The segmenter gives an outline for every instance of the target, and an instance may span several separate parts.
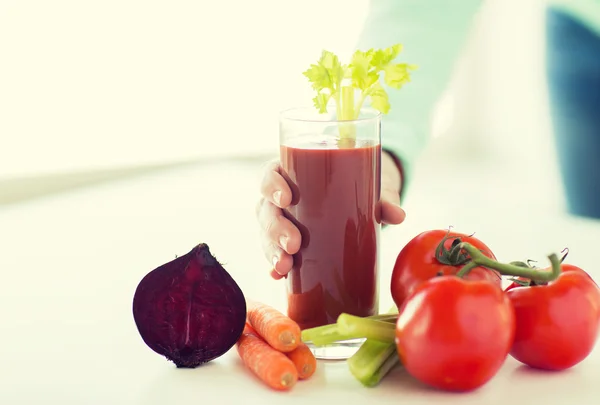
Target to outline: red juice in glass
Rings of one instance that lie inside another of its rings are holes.
[[[293,267],[287,278],[288,315],[304,329],[334,323],[342,312],[364,317],[378,313],[378,259],[380,224],[379,209],[381,166],[380,123],[378,113],[350,122],[339,122],[328,120],[327,116],[308,117],[310,112],[294,110],[283,115],[280,122],[280,157],[284,176],[292,188],[293,202],[283,213],[300,229],[302,240],[300,250],[293,258]],[[339,138],[343,128],[353,135],[351,139]]]
[[[376,210],[379,200],[380,156],[381,150],[380,145],[366,141],[351,148],[338,148],[334,143],[309,143],[281,146],[281,163],[293,189],[294,203],[285,214],[300,230],[302,237],[301,249],[294,257],[294,267],[288,278],[288,313],[303,329],[333,323],[342,312],[360,316],[374,315],[378,310],[378,252],[379,226]]]

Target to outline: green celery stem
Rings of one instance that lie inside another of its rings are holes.
[[[354,119],[354,88],[350,86],[343,86],[341,89],[341,116],[338,118],[341,120],[350,120]]]
[[[383,315],[380,315],[372,317],[367,318],[370,319],[377,320],[379,321],[391,323],[396,323],[398,318],[398,316],[396,313],[395,315],[391,314],[387,314]]]
[[[347,362],[350,370],[354,377],[364,385],[371,387],[377,385],[392,367],[400,361],[397,354],[395,343],[389,343],[372,340],[366,340],[355,354],[349,358]]]
[[[339,334],[337,324],[333,323],[335,324],[330,324],[303,330],[301,333],[301,337],[304,342],[313,342],[316,340],[321,340],[326,339],[331,336],[338,336]]]
[[[395,335],[396,325],[392,323],[369,319],[343,313],[338,318],[337,323],[339,332],[342,334],[355,337],[362,337],[384,342],[395,342]]]
[[[304,330],[301,335],[301,339],[305,342],[309,342],[316,346],[326,346],[336,342],[354,339],[363,338],[360,331],[355,331],[351,332],[347,331],[341,331],[337,323]]]
[[[346,121],[353,120],[355,116],[354,95],[355,89],[350,85],[341,86],[338,109],[339,114],[338,114],[340,138],[340,147],[354,147],[356,136],[356,126],[350,122],[343,122]]]
[[[365,385],[371,387],[377,385],[396,365],[400,363],[400,360],[395,349],[395,346],[393,346],[394,350],[391,355],[389,355],[383,364],[370,378],[365,381]]]
[[[315,343],[317,341],[322,341],[326,340],[329,341],[334,338],[341,340],[345,340],[349,339],[339,332],[337,323],[330,324],[302,330],[301,337],[304,342],[310,342]],[[365,317],[367,319],[390,323],[397,323],[397,311],[393,314],[394,308],[388,313]],[[337,341],[335,339],[331,342]]]
[[[355,335],[349,334],[345,334],[341,333],[337,330],[334,332],[329,334],[316,337],[310,342],[316,346],[326,346],[338,342],[353,339],[361,338],[362,336],[354,334]]]

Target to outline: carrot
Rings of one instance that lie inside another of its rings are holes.
[[[295,365],[286,355],[274,349],[261,338],[255,330],[247,323],[246,323],[243,333],[236,343],[237,351],[244,364],[261,380],[268,386],[277,390],[290,390],[296,383],[298,379],[298,373]]]
[[[295,366],[298,372],[299,379],[307,379],[313,375],[316,370],[317,364],[316,358],[312,352],[306,344],[302,342],[300,342],[297,347],[297,348],[290,352],[286,353],[287,357],[291,359]]]
[[[275,349],[282,352],[289,352],[295,349],[301,341],[301,330],[298,324],[292,319],[269,305],[262,303],[253,301],[249,301],[247,305],[247,320],[255,331],[268,343]]]

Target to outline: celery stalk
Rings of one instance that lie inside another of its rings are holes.
[[[374,316],[366,318],[368,319],[377,320],[379,321],[392,323],[396,323],[398,318],[398,314],[382,314]]]
[[[340,140],[339,145],[342,147],[353,147],[356,137],[356,126],[351,122],[343,122],[353,120],[355,117],[354,94],[355,90],[351,85],[342,85],[340,94],[341,96],[338,103],[338,118],[339,122],[338,125],[340,136]]]
[[[384,342],[394,342],[396,325],[392,323],[364,318],[344,313],[338,317],[337,323],[339,332],[343,335],[357,337],[362,337]]]
[[[377,371],[377,372],[368,379],[365,384],[370,387],[377,385],[396,365],[400,364],[400,360],[398,355],[395,349],[392,354],[388,356],[388,357],[383,364]]]
[[[356,338],[361,336],[353,336],[350,334],[340,332],[337,324],[329,325],[333,327],[325,329],[318,333],[312,335],[308,334],[309,339],[313,345],[318,346],[323,346],[331,344],[340,341]]]
[[[324,346],[335,342],[358,338],[364,338],[362,329],[352,331],[340,329],[338,323],[331,324],[315,327],[303,330],[301,334],[302,341],[306,342],[310,342],[316,346]],[[383,322],[393,326],[397,320],[397,310],[394,306],[388,313],[374,315],[358,319],[364,319]],[[358,318],[357,316],[352,319]]]
[[[340,145],[344,147],[354,147],[357,135],[356,126],[349,122],[342,122],[358,118],[362,106],[366,99],[370,99],[372,108],[386,115],[391,108],[386,88],[399,89],[411,81],[410,71],[417,69],[416,65],[405,63],[394,63],[395,59],[403,49],[400,43],[382,49],[356,50],[353,54],[349,63],[341,63],[340,59],[332,52],[323,50],[317,62],[312,64],[303,73],[316,92],[313,102],[316,109],[321,113],[328,112],[329,101],[333,100],[336,105],[336,114],[339,121]],[[360,94],[358,102],[355,101],[355,91]]]
[[[301,332],[301,339],[306,342],[309,341],[313,342],[314,340],[328,337],[329,336],[339,334],[337,324],[333,323],[335,324],[330,324],[306,329]]]
[[[338,120],[343,121],[348,120],[352,120],[355,118],[354,105],[354,95],[355,89],[350,85],[343,83],[346,81],[342,81],[341,94],[339,103],[339,107],[340,112],[338,115]]]
[[[394,366],[399,363],[399,358],[397,354],[395,342],[383,342],[372,339],[367,339],[361,346],[357,352],[352,356],[347,361],[351,374],[365,386],[370,387],[377,385]],[[387,313],[370,317],[370,319],[385,322],[391,322],[395,325],[398,314],[398,308],[393,305]]]
[[[395,343],[389,343],[372,340],[367,340],[361,346],[357,352],[347,360],[350,371],[354,377],[364,385],[370,387],[377,385],[383,378],[399,361],[396,349]]]
[[[361,338],[361,336],[355,336],[346,334],[342,334],[338,332],[325,336],[321,336],[312,340],[311,343],[315,346],[324,346],[332,344],[338,342],[357,338]]]
[[[325,346],[336,342],[360,338],[364,338],[361,330],[353,331],[340,331],[338,324],[330,324],[332,325],[327,325],[304,330],[301,336],[303,341],[312,343],[315,346]]]
[[[306,329],[302,331],[301,336],[303,341],[312,341],[316,339],[327,338],[330,336],[338,335],[342,338],[339,340],[346,340],[346,338],[340,334],[337,323],[330,324]],[[389,313],[374,315],[366,317],[364,318],[367,319],[374,320],[391,323],[396,323],[398,315],[397,314],[397,309],[394,314],[394,309],[391,309]]]

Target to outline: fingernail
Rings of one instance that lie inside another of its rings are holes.
[[[276,205],[280,206],[281,205],[281,201],[282,191],[279,190],[273,193],[273,199]]]
[[[279,258],[277,256],[273,256],[272,260],[273,268],[276,270],[277,265],[279,261]]]
[[[284,235],[279,238],[280,247],[281,246],[283,250],[287,252],[287,246],[289,239],[290,238]]]

